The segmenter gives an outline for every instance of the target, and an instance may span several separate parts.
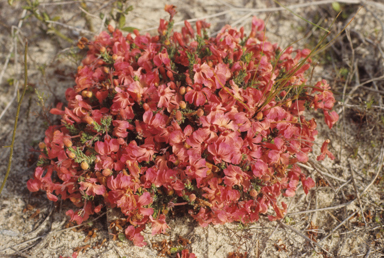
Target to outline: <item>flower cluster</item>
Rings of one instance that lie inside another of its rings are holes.
[[[169,228],[166,222],[168,212],[178,206],[187,205],[189,214],[202,226],[238,221],[245,223],[256,222],[261,214],[267,214],[270,220],[282,219],[288,206],[279,199],[294,196],[300,181],[306,194],[316,183],[301,171],[296,162],[307,162],[317,133],[315,119],[305,119],[304,112],[309,109],[323,109],[326,124],[331,128],[338,119],[337,113],[331,110],[336,101],[325,79],[313,86],[309,85],[304,74],[310,67],[312,53],[309,49],[295,50],[291,47],[282,49],[266,40],[264,22],[254,16],[250,35],[245,35],[243,27],[239,30],[227,25],[214,37],[207,37],[208,22],[197,20],[195,30],[186,20],[181,32],[172,32],[174,6],[165,6],[171,17],[169,21],[160,20],[157,36],[143,35],[138,32],[124,36],[121,31],[110,26],[87,45],[88,52],[77,72],[76,85],[66,91],[67,107],[60,104],[51,110],[52,114],[61,116],[61,124],[49,127],[45,134],[45,140],[39,144],[41,153],[34,177],[27,184],[30,191],[44,190],[51,201],[70,199],[80,210],[67,210],[67,215],[80,224],[105,206],[120,208],[130,224],[125,231],[126,237],[138,246],[145,246],[141,232],[149,222],[152,227],[152,234],[164,233]],[[327,150],[328,140],[322,148],[321,159],[334,156]]]

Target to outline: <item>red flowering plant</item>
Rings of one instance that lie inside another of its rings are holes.
[[[80,210],[67,210],[67,215],[80,224],[105,206],[120,208],[130,224],[124,234],[137,246],[145,246],[141,232],[147,223],[152,226],[152,234],[164,233],[169,228],[166,221],[168,211],[180,205],[187,205],[191,216],[202,226],[238,221],[248,223],[257,221],[260,214],[267,214],[271,221],[283,218],[287,208],[281,197],[293,197],[301,181],[305,194],[316,184],[300,170],[297,162],[307,162],[317,134],[315,118],[307,120],[303,114],[309,109],[321,109],[330,129],[339,118],[332,109],[335,99],[325,79],[312,86],[307,84],[305,73],[310,67],[313,50],[295,50],[291,47],[282,49],[266,40],[264,22],[254,16],[251,33],[247,36],[242,28],[238,30],[227,25],[214,37],[207,37],[208,22],[197,21],[195,30],[186,20],[181,32],[173,32],[174,6],[165,6],[171,17],[169,21],[160,20],[157,36],[141,35],[137,30],[126,36],[111,26],[88,44],[88,52],[78,69],[75,86],[66,90],[67,107],[60,104],[51,110],[52,114],[61,116],[61,124],[48,127],[44,142],[40,143],[41,155],[34,177],[27,184],[30,191],[44,190],[51,201],[70,199]],[[325,141],[319,160],[334,156],[326,149],[329,141]]]

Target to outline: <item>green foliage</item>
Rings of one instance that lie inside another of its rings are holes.
[[[103,60],[104,61],[108,64],[113,64],[113,60],[111,55],[106,51],[102,53],[100,53],[100,56]]]
[[[99,133],[104,133],[108,132],[111,125],[112,120],[112,116],[107,116],[102,118],[101,119],[101,125],[94,121],[93,126],[94,124],[94,129]]]
[[[117,25],[117,26],[120,30],[132,33],[134,29],[138,29],[137,28],[133,27],[127,27],[125,26],[126,22],[126,17],[129,13],[129,12],[133,11],[133,6],[131,5],[127,7],[126,6],[126,0],[118,0],[115,4],[113,9],[111,10],[109,14],[112,19],[106,19],[106,24],[109,24],[113,19]],[[102,13],[100,13],[100,18],[104,20],[105,15]]]
[[[126,27],[122,27],[121,30],[127,32],[131,33],[136,29],[138,28],[132,27],[128,27],[130,26]]]
[[[101,139],[97,136],[92,135],[90,134],[82,133],[80,140],[81,143],[84,144],[88,142],[89,144],[93,144],[92,143],[97,141]]]
[[[174,247],[170,248],[171,255],[172,254],[174,254],[182,251],[184,248],[182,245],[181,245]]]
[[[240,70],[239,73],[233,80],[235,83],[235,84],[240,86],[241,87],[246,88],[246,85],[242,82],[244,82],[244,79],[247,75],[247,71],[245,70]]]
[[[341,7],[339,3],[338,2],[334,2],[332,3],[332,7],[336,12],[340,12],[341,11]]]
[[[370,101],[366,103],[366,108],[369,109],[371,108],[375,101],[376,100],[372,99]]]
[[[96,156],[93,154],[89,156],[88,156],[85,154],[79,149],[74,149],[71,147],[70,147],[67,149],[76,155],[76,156],[74,160],[77,163],[82,163],[83,161],[90,165],[96,160]]]
[[[68,129],[71,136],[76,135],[80,132],[79,131],[74,125],[71,125],[67,123],[63,122],[64,126]]]
[[[35,88],[35,92],[38,99],[38,105],[41,107],[45,107],[45,102],[47,99],[47,98],[44,93],[45,92],[39,93],[40,92],[36,89]]]
[[[63,57],[74,64],[74,65],[78,66],[81,62],[81,60],[85,57],[81,53],[77,47],[72,47],[68,49],[68,51],[63,52],[59,54],[59,57]]]
[[[246,63],[249,64],[252,58],[253,54],[253,52],[247,52],[249,53],[244,53],[241,58],[241,62],[242,61]]]
[[[42,167],[46,165],[49,165],[50,163],[50,161],[45,159],[39,159],[37,163],[38,168],[39,167]]]

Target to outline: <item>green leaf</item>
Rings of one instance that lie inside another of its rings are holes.
[[[138,28],[132,27],[121,27],[121,30],[127,32],[133,33],[134,30]]]
[[[126,238],[124,233],[119,233],[118,235],[118,239],[122,242],[126,241]]]
[[[60,16],[56,16],[52,18],[52,21],[56,21],[60,20],[61,17]]]
[[[119,0],[117,3],[118,9],[120,9],[121,10],[123,6],[121,2]]]
[[[332,3],[332,7],[336,12],[340,12],[341,8],[339,3],[338,2],[334,2]]]
[[[366,104],[367,109],[370,109],[372,106],[374,102],[374,99],[371,100],[367,103]]]
[[[124,12],[125,14],[129,14],[127,13],[133,10],[133,6],[132,5],[127,8],[126,9]]]
[[[119,19],[119,28],[123,28],[125,24],[126,21],[125,16],[126,15],[121,15]]]
[[[50,20],[50,19],[49,15],[45,12],[43,12],[44,20],[46,21]]]

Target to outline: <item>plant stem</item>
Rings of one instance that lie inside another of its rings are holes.
[[[5,146],[10,148],[10,155],[6,174],[1,186],[0,191],[0,195],[5,185],[11,169],[12,161],[16,132],[18,120],[21,107],[22,101],[26,92],[27,86],[28,77],[27,70],[27,56],[28,48],[28,44],[27,40],[25,44],[24,61],[24,77],[25,75],[24,82],[23,91],[18,103],[16,115],[14,127],[12,138],[12,141],[10,146]]]

